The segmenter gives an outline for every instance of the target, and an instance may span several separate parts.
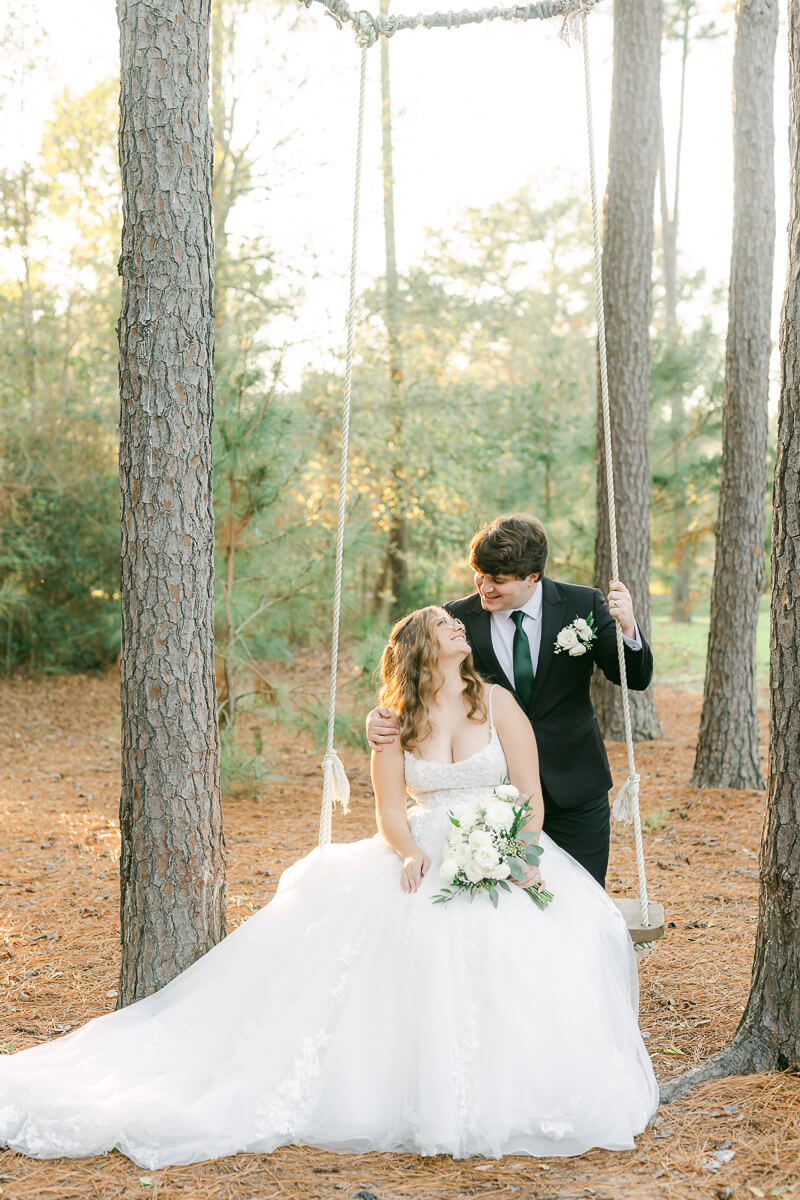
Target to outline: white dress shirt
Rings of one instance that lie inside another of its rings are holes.
[[[542,636],[542,587],[538,581],[534,591],[524,606],[519,610],[503,610],[492,612],[490,630],[492,647],[502,670],[510,681],[515,684],[513,665],[513,640],[516,626],[512,618],[512,611],[523,611],[522,627],[528,638],[534,675],[537,669]],[[623,635],[624,644],[631,650],[642,650],[642,642],[637,623],[635,639]]]
[[[516,626],[512,618],[512,611],[523,611],[522,628],[528,638],[534,674],[536,670],[541,642],[542,616],[542,588],[538,581],[534,591],[524,606],[519,610],[504,610],[492,612],[490,629],[492,646],[500,666],[509,680],[515,683],[513,665],[513,642]]]

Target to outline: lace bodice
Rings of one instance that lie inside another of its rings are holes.
[[[507,779],[507,764],[500,740],[493,722],[492,704],[494,687],[489,692],[489,740],[486,746],[463,760],[450,763],[421,758],[405,750],[405,778],[408,795],[418,810],[450,809],[453,805],[487,799],[493,789]]]
[[[496,729],[491,726],[489,744],[464,760],[450,763],[419,758],[409,752],[405,751],[405,779],[409,797],[420,809],[449,808],[455,804],[486,798],[488,793],[507,778],[506,760]]]

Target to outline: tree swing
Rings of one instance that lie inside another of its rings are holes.
[[[323,765],[323,791],[319,830],[319,846],[330,843],[333,805],[339,802],[346,812],[349,801],[349,784],[334,742],[349,439],[363,137],[367,52],[380,36],[390,37],[400,30],[419,28],[453,28],[497,19],[523,21],[562,16],[565,35],[570,29],[578,33],[583,47],[586,112],[594,252],[597,333],[604,435],[612,578],[619,578],[602,276],[602,254],[596,181],[587,14],[600,0],[545,0],[525,6],[441,12],[411,16],[373,15],[363,10],[353,12],[343,0],[319,0],[341,29],[344,23],[352,25],[361,54],[345,371],[341,427],[341,447],[327,739]],[[647,950],[664,932],[663,905],[648,900],[639,805],[639,776],[636,771],[622,632],[617,622],[616,633],[628,761],[628,777],[618,792],[611,812],[615,820],[633,825],[639,888],[638,898],[614,899],[624,917],[637,950]],[[313,0],[301,0],[310,9]]]

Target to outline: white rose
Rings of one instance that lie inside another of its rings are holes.
[[[454,813],[462,830],[469,830],[477,823],[480,813],[479,807],[474,804],[466,804]]]
[[[578,618],[572,623],[579,637],[580,638],[585,641],[591,641],[594,635],[590,625],[582,618]]]
[[[493,848],[482,848],[475,851],[474,858],[474,863],[481,868],[484,876],[488,875],[496,868],[499,863],[499,856],[496,850]]]
[[[484,873],[480,866],[474,861],[470,861],[463,866],[463,872],[468,880],[473,883],[479,883],[484,877]]]
[[[489,803],[486,810],[486,821],[492,828],[501,831],[508,830],[512,825],[514,818],[514,812],[511,805],[502,800],[496,800]]]
[[[558,647],[563,650],[572,651],[572,649],[580,644],[577,633],[573,627],[566,627],[559,632],[556,641]]]
[[[579,642],[574,646],[569,648],[569,656],[579,656],[584,654],[587,652],[587,648],[584,644]]]
[[[499,880],[507,878],[510,874],[510,868],[507,862],[501,861],[490,873],[491,879]]]
[[[468,845],[463,841],[453,845],[452,847],[447,847],[450,851],[450,855],[457,865],[461,866],[471,859],[471,853]]]
[[[512,785],[508,784],[497,786],[494,790],[496,796],[505,800],[513,800],[519,798],[520,794],[519,790]]]
[[[485,830],[474,830],[469,836],[469,845],[473,853],[479,850],[486,849],[493,849],[493,841],[490,833]]]
[[[447,858],[442,863],[440,869],[440,880],[446,887],[452,884],[458,871],[459,864],[452,858]]]

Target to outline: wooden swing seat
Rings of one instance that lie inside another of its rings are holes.
[[[639,900],[634,898],[620,898],[612,897],[613,902],[623,915],[631,937],[634,944],[638,944],[653,941],[662,937],[664,933],[664,912],[663,905],[654,901],[648,901],[648,912],[649,926],[643,926],[641,919],[641,905]]]

